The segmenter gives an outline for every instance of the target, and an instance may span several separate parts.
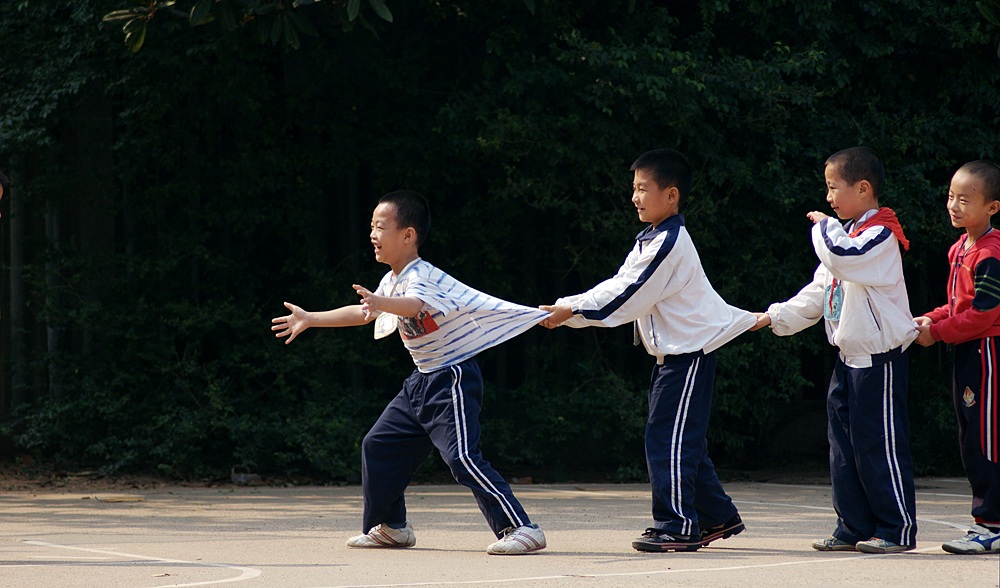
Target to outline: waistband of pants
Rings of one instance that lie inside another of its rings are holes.
[[[847,360],[850,359],[852,363],[868,363],[871,367],[882,365],[891,361],[901,356],[904,350],[904,346],[899,346],[886,352],[868,355],[855,355],[847,356],[840,351],[840,360],[849,365]]]
[[[663,365],[664,363],[673,362],[685,361],[699,357],[703,357],[705,354],[703,350],[683,354],[661,355],[655,356],[657,365]]]

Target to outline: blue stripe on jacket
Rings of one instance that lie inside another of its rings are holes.
[[[882,231],[872,239],[859,248],[855,247],[844,248],[844,247],[835,246],[827,234],[825,223],[821,227],[824,241],[827,247],[833,254],[841,256],[854,256],[864,254],[887,239],[892,235],[892,231],[886,227],[882,227]],[[830,219],[824,219],[822,223],[834,222]]]
[[[684,225],[683,215],[674,215],[663,222],[655,228],[650,227],[639,234],[636,240],[640,242],[655,239],[656,233],[665,232],[666,236],[651,262],[644,269],[636,280],[630,284],[617,296],[602,308],[595,310],[580,310],[580,314],[586,319],[600,321],[605,319],[616,311],[630,299],[651,277],[670,252],[675,244],[678,236],[680,227]]]

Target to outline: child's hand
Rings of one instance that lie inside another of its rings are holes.
[[[284,302],[284,306],[290,310],[292,314],[272,319],[272,331],[276,332],[276,338],[288,337],[285,344],[289,344],[303,331],[309,328],[312,324],[312,319],[310,313],[299,307],[288,302]]]
[[[757,323],[748,330],[755,331],[767,326],[771,325],[771,320],[770,316],[766,313],[753,313],[757,319]]]
[[[370,319],[373,312],[382,312],[381,303],[384,297],[377,296],[365,287],[356,284],[352,286],[361,298],[360,300],[363,312],[366,320]]]
[[[928,326],[932,324],[932,320],[928,317],[924,316],[920,316],[918,317],[914,317],[914,323],[919,326]]]
[[[925,347],[929,347],[935,343],[934,338],[930,335],[929,324],[925,325],[918,325],[917,328],[919,334],[915,341],[917,343]]]
[[[815,224],[818,223],[827,218],[829,218],[829,215],[818,211],[812,211],[807,214],[807,218]]]
[[[550,313],[549,317],[543,320],[540,324],[546,328],[553,329],[559,326],[564,322],[573,316],[572,306],[550,306],[544,305],[539,307],[542,310]]]

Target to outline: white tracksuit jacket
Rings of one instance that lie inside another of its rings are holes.
[[[898,240],[888,227],[871,226],[855,237],[848,236],[852,223],[845,226],[833,218],[828,218],[812,226],[812,242],[820,262],[810,283],[786,302],[772,304],[767,310],[774,333],[781,336],[792,335],[824,319],[828,341],[839,349],[841,359],[848,367],[863,368],[872,366],[871,355],[887,352],[897,347],[907,348],[918,335],[910,310],[904,281]],[[858,220],[863,222],[877,211],[871,210]]]
[[[556,305],[571,305],[575,315],[563,324],[576,328],[591,326],[613,327],[637,320],[638,332],[648,353],[658,358],[700,351],[710,353],[750,328],[757,321],[751,313],[728,305],[714,289],[705,275],[696,249],[685,227],[683,215],[674,215],[655,227],[649,226],[636,237],[636,244],[615,276],[604,281],[585,293],[558,299]]]

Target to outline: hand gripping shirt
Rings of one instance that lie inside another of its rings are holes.
[[[686,229],[682,215],[675,215],[654,226],[648,227],[637,235],[635,245],[616,275],[584,293],[559,299],[556,305],[571,305],[575,315],[564,324],[576,328],[591,326],[612,327],[636,320],[638,333],[648,353],[657,357],[702,351],[709,354],[754,325],[757,319],[751,313],[728,305],[714,289],[707,278],[694,245]]]
[[[427,373],[464,361],[487,349],[517,336],[547,317],[548,313],[539,309],[518,305],[489,295],[466,286],[431,264],[419,258],[409,264],[395,277],[391,270],[385,275],[374,293],[381,296],[414,297],[424,302],[423,307],[416,317],[396,317],[399,333],[418,370]]]
[[[916,337],[917,331],[911,315],[903,275],[899,243],[908,246],[894,213],[887,208],[865,212],[855,230],[853,221],[843,225],[835,219],[827,218],[812,227],[811,234],[814,248],[820,262],[810,283],[788,301],[771,305],[766,313],[771,317],[773,333],[782,336],[794,334],[824,319],[828,342],[839,348],[841,358],[847,366],[858,368],[872,367],[871,355],[887,352],[898,347],[907,347]]]
[[[948,303],[924,314],[934,321],[929,330],[934,339],[955,344],[982,338],[1000,336],[1000,232],[990,229],[966,249],[967,234],[963,234],[950,249],[948,256],[951,267],[947,287]]]

